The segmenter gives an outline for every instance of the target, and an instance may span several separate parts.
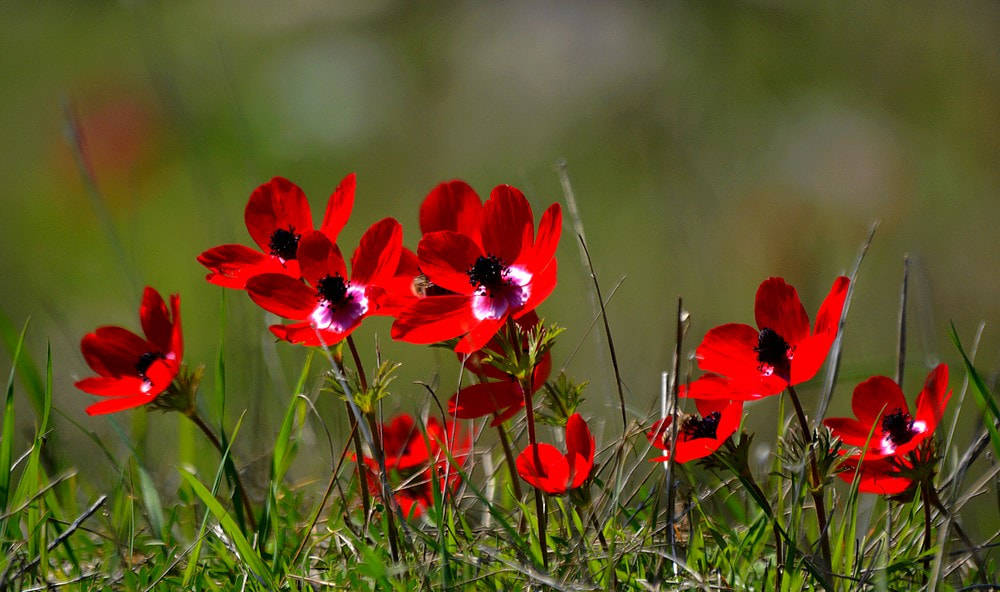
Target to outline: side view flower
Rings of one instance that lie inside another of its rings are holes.
[[[651,462],[667,461],[673,456],[676,463],[684,463],[711,455],[739,428],[742,416],[743,402],[738,400],[729,401],[718,399],[695,399],[698,414],[689,414],[680,416],[674,450],[670,446],[672,436],[670,427],[673,418],[669,416],[656,422],[646,435],[652,445],[666,453],[662,456],[651,459]]]
[[[553,495],[559,495],[581,486],[589,477],[594,465],[595,441],[586,423],[578,413],[574,413],[569,419],[566,425],[566,442],[567,452],[564,456],[556,447],[545,443],[530,445],[517,457],[516,464],[518,474],[531,485]]]
[[[913,450],[933,433],[942,418],[945,407],[952,393],[947,390],[948,380],[948,366],[942,363],[930,372],[916,401],[916,412],[912,416],[901,388],[890,378],[883,376],[872,377],[858,385],[853,392],[851,405],[856,418],[831,418],[824,420],[824,424],[847,445],[865,449],[865,463],[890,456],[901,456]]]
[[[301,277],[298,259],[298,249],[301,237],[314,229],[310,206],[303,191],[295,184],[280,176],[260,186],[252,193],[245,210],[245,221],[249,234],[260,250],[237,244],[222,245],[205,251],[196,259],[211,271],[206,278],[210,283],[229,288],[244,289],[249,278],[266,273],[280,273],[296,278]],[[346,223],[353,207],[356,179],[353,173],[343,179],[329,199],[323,221],[319,229],[331,242],[336,243],[338,235]]]
[[[536,308],[555,289],[557,269],[555,253],[561,231],[561,210],[558,204],[551,205],[541,217],[536,238],[532,210],[523,194],[515,188],[503,185],[494,188],[482,211],[480,225],[481,244],[476,241],[472,231],[461,233],[450,230],[431,231],[422,237],[417,250],[419,268],[430,283],[454,294],[421,298],[399,315],[391,330],[394,339],[422,344],[433,343],[462,336],[455,349],[460,353],[471,353],[483,347],[508,318],[517,318]]]
[[[183,345],[178,294],[170,296],[170,310],[160,294],[151,287],[145,287],[139,313],[144,338],[118,326],[102,326],[82,338],[81,349],[88,366],[98,375],[75,382],[75,386],[82,391],[108,399],[90,406],[85,410],[91,415],[111,413],[147,404],[169,387],[179,371],[183,355]]]
[[[745,324],[725,324],[710,330],[695,351],[700,369],[713,374],[705,378],[716,382],[711,385],[692,384],[691,391],[701,397],[717,396],[721,398],[751,400],[780,393],[789,385],[797,385],[813,378],[823,363],[837,335],[840,319],[849,285],[848,278],[841,276],[835,280],[829,293],[819,308],[814,328],[810,330],[809,319],[795,289],[781,278],[773,277],[764,281],[757,291],[755,303],[756,328]],[[727,378],[726,389],[719,389],[718,377],[714,374]]]
[[[268,273],[253,277],[247,283],[246,288],[252,300],[267,311],[298,322],[287,325],[274,325],[269,328],[280,339],[309,346],[331,345],[339,342],[352,332],[366,316],[377,314],[384,294],[383,282],[390,279],[398,263],[402,247],[402,228],[396,220],[387,218],[369,227],[352,259],[352,269],[349,279],[344,259],[338,247],[322,232],[314,231],[307,234],[300,241],[298,255],[303,277],[308,284],[283,274]]]

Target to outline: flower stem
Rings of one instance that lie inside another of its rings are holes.
[[[220,440],[208,425],[207,425],[194,408],[190,408],[185,414],[205,435],[220,454],[226,462],[231,462]],[[232,476],[235,481],[235,487],[238,491],[252,530],[256,531],[257,525],[254,511],[248,496],[246,488],[243,484],[238,471],[234,468],[231,472]]]
[[[805,415],[795,388],[790,383],[787,388],[794,406],[796,414],[806,441],[809,458],[809,489],[813,499],[817,517],[817,521],[820,532],[820,540],[822,556],[827,570],[832,570],[832,556],[827,525],[827,519],[822,479],[819,470],[814,448],[814,442],[812,430]]]
[[[923,578],[923,584],[926,586],[928,582],[928,577],[931,566],[931,558],[929,554],[932,534],[931,529],[932,518],[931,501],[931,494],[930,487],[926,480],[922,480],[921,485],[921,494],[924,510],[924,537],[922,546],[922,550],[924,555],[923,561],[924,565]]]
[[[362,390],[367,391],[368,389],[368,384],[364,368],[354,341],[351,335],[348,335],[346,339],[358,374]]]
[[[390,500],[385,500],[386,508],[389,510],[385,512],[389,534],[390,550],[394,561],[399,561],[399,553],[398,534],[395,523],[392,509],[392,504]],[[379,428],[375,420],[374,415],[370,413],[365,414],[370,429],[375,450],[373,452],[377,457],[380,470],[384,470],[385,464],[384,450],[381,440]],[[383,485],[385,482],[385,476],[383,476]]]

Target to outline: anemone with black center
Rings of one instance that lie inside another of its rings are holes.
[[[702,438],[709,438],[714,439],[717,435],[717,429],[721,418],[721,414],[718,410],[700,418],[696,415],[689,415],[681,422],[680,431],[684,442]]]
[[[349,283],[338,273],[332,276],[328,275],[324,276],[318,283],[317,297],[323,299],[330,307],[334,309],[343,304],[345,300],[349,300],[353,298],[348,292]]]
[[[895,446],[900,446],[910,441],[915,436],[914,424],[914,420],[909,413],[904,412],[901,408],[898,408],[886,414],[882,420],[882,429]]]
[[[790,366],[791,356],[794,350],[780,334],[773,330],[765,327],[760,330],[758,337],[758,344],[753,348],[756,353],[759,364],[758,369],[767,374],[773,373],[786,380],[790,379]]]
[[[146,374],[146,373],[155,361],[160,360],[165,360],[166,356],[161,352],[155,351],[157,352],[146,352],[141,355],[135,367],[139,377],[146,381],[150,381]]]
[[[286,229],[278,229],[273,232],[269,241],[270,254],[279,258],[285,261],[296,259],[297,253],[297,249],[301,234],[296,234],[294,226],[290,226]]]
[[[475,287],[484,289],[491,298],[497,290],[507,283],[508,268],[498,256],[494,255],[487,256],[479,256],[476,261],[466,272],[469,278],[470,284]]]

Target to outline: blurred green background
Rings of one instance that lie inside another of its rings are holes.
[[[670,366],[677,296],[693,316],[686,351],[691,352],[707,329],[724,322],[752,322],[753,294],[763,278],[778,274],[797,287],[812,317],[835,277],[849,268],[874,219],[882,222],[860,274],[846,332],[843,374],[830,413],[847,414],[852,386],[872,374],[893,374],[903,254],[913,256],[907,394],[911,401],[929,368],[940,359],[952,363],[954,388],[962,375],[945,331],[952,319],[968,344],[979,322],[1000,319],[1000,5],[991,1],[955,3],[773,2],[734,3],[614,3],[262,2],[45,2],[0,4],[0,101],[2,204],[0,308],[18,327],[31,316],[30,352],[42,361],[47,339],[54,350],[57,407],[121,451],[112,421],[130,430],[132,417],[88,418],[82,411],[91,399],[71,386],[89,373],[77,346],[82,335],[105,323],[138,329],[137,309],[143,284],[181,295],[188,363],[213,366],[220,340],[221,290],[207,284],[195,256],[218,243],[249,242],[241,213],[252,189],[278,174],[304,188],[318,220],[331,190],[348,172],[358,172],[357,206],[341,241],[350,246],[373,221],[392,215],[404,223],[406,245],[416,248],[418,205],[434,184],[464,178],[485,197],[496,183],[523,188],[538,212],[563,196],[554,163],[566,158],[596,269],[606,294],[624,277],[608,308],[633,418],[642,419],[658,406],[659,373]],[[228,293],[226,337],[229,422],[249,408],[239,456],[247,462],[267,453],[305,352],[270,340],[265,317],[242,293]],[[620,434],[610,367],[600,331],[585,335],[593,315],[587,275],[568,225],[560,249],[560,286],[539,313],[568,328],[555,352],[557,369],[566,362],[575,378],[592,381],[584,408],[602,445]],[[388,341],[388,319],[372,319],[356,335],[370,364],[376,333],[385,357],[407,362],[387,411],[424,409],[430,402],[421,382],[440,376],[442,399],[458,376],[451,354]],[[150,415],[147,453],[161,478],[175,483],[174,418]],[[70,117],[78,119],[102,199],[89,198],[65,131]],[[62,418],[57,417],[70,461],[106,474],[95,446]],[[978,361],[991,380],[1000,364],[1000,330],[987,323]],[[320,410],[336,434],[343,430],[339,404],[320,396]],[[770,399],[750,408],[750,419],[772,427]],[[329,463],[324,445],[316,444],[316,465]],[[21,400],[19,411],[27,433],[31,409]],[[818,386],[802,389],[808,411]]]

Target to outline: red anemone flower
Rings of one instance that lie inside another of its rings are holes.
[[[683,463],[708,456],[715,452],[739,427],[742,416],[743,403],[739,400],[728,401],[719,399],[696,399],[698,414],[680,415],[674,454],[675,463]],[[671,456],[670,442],[672,417],[669,416],[656,422],[647,434],[647,438],[653,446],[664,451],[664,455],[650,460],[651,462],[668,461]]]
[[[470,436],[466,435],[452,422],[443,424],[432,416],[421,430],[410,415],[403,413],[393,418],[389,423],[383,424],[381,433],[386,469],[390,475],[390,482],[396,483],[393,494],[404,515],[418,518],[434,501],[433,479],[437,477],[439,490],[456,487],[460,479],[455,465],[448,469],[448,458],[444,451],[446,442],[451,442],[447,449],[459,467],[464,465],[472,445]],[[370,492],[377,496],[382,493],[378,474],[378,462],[367,456],[364,461],[367,468],[367,481]],[[449,473],[446,483],[445,472]]]
[[[254,276],[266,273],[285,274],[297,279],[301,277],[298,259],[298,247],[302,236],[314,229],[310,206],[303,191],[287,179],[277,177],[260,186],[252,194],[245,209],[245,220],[248,232],[261,251],[237,244],[222,245],[208,250],[198,256],[198,261],[212,272],[205,277],[210,283],[229,288],[244,289],[248,280]],[[330,197],[320,230],[333,244],[349,218],[353,206],[356,183],[355,175],[351,173],[341,181]]]
[[[382,283],[390,278],[398,263],[402,246],[402,228],[395,219],[386,218],[370,227],[360,241],[360,245],[352,258],[352,272],[349,280],[343,257],[338,247],[322,232],[313,231],[302,237],[298,249],[299,263],[306,283],[283,274],[264,274],[253,277],[247,283],[246,288],[252,300],[265,309],[282,317],[298,321],[288,325],[274,325],[269,328],[280,339],[309,346],[330,345],[337,343],[351,333],[366,316],[385,313],[379,310],[384,294]]]
[[[697,396],[750,400],[781,393],[788,385],[796,385],[809,380],[818,372],[836,337],[849,283],[848,278],[842,276],[837,278],[819,309],[814,329],[810,332],[809,319],[795,289],[781,278],[773,277],[763,282],[757,291],[755,305],[756,328],[743,324],[726,324],[710,330],[696,350],[699,368],[729,378],[727,393],[721,389],[707,388]],[[692,385],[692,391],[707,386],[720,386],[716,385]]]
[[[490,426],[496,426],[513,417],[524,405],[524,396],[517,381],[485,360],[488,355],[501,356],[503,351],[498,337],[494,336],[485,347],[469,356],[464,366],[484,381],[462,388],[449,399],[449,413],[458,418],[471,419],[497,414]],[[535,367],[532,376],[532,393],[536,392],[543,387],[552,370],[551,352],[547,351]],[[515,321],[525,333],[540,323],[537,314],[532,311]],[[495,379],[489,382],[485,378]]]
[[[455,348],[458,353],[471,353],[483,347],[508,318],[517,318],[536,308],[555,289],[557,268],[555,254],[561,231],[561,210],[558,204],[551,205],[541,217],[536,239],[532,209],[519,189],[503,185],[494,188],[481,213],[480,228],[481,243],[476,241],[472,231],[461,233],[450,230],[431,231],[422,237],[417,252],[420,269],[430,283],[455,294],[422,298],[400,314],[392,328],[392,338],[415,343],[433,343],[464,335]]]
[[[902,476],[900,472],[901,468],[909,468],[909,464],[900,457],[885,458],[860,461],[860,457],[851,457],[844,460],[838,475],[842,480],[848,483],[853,483],[856,475],[858,479],[858,491],[864,493],[873,493],[883,495],[897,495],[907,490],[913,482],[910,478]]]
[[[145,287],[139,314],[145,339],[121,327],[103,326],[82,338],[81,349],[86,362],[98,376],[77,381],[74,386],[88,393],[109,399],[90,406],[86,410],[89,415],[110,413],[140,406],[150,402],[166,389],[178,374],[183,354],[183,343],[180,318],[179,295],[170,296],[170,312],[160,294],[151,287]]]
[[[516,458],[516,467],[520,476],[531,485],[553,495],[559,495],[581,486],[589,477],[594,465],[595,441],[586,423],[578,413],[574,413],[568,420],[566,426],[566,441],[567,453],[564,455],[555,447],[545,443],[530,445]]]
[[[853,392],[852,407],[856,418],[831,418],[824,420],[824,424],[847,445],[866,449],[865,458],[871,460],[892,456],[901,456],[914,449],[932,434],[940,422],[952,391],[947,391],[948,369],[945,364],[940,364],[930,372],[916,402],[916,416],[911,415],[905,398],[900,388],[892,379],[882,376],[872,377],[858,385]]]

